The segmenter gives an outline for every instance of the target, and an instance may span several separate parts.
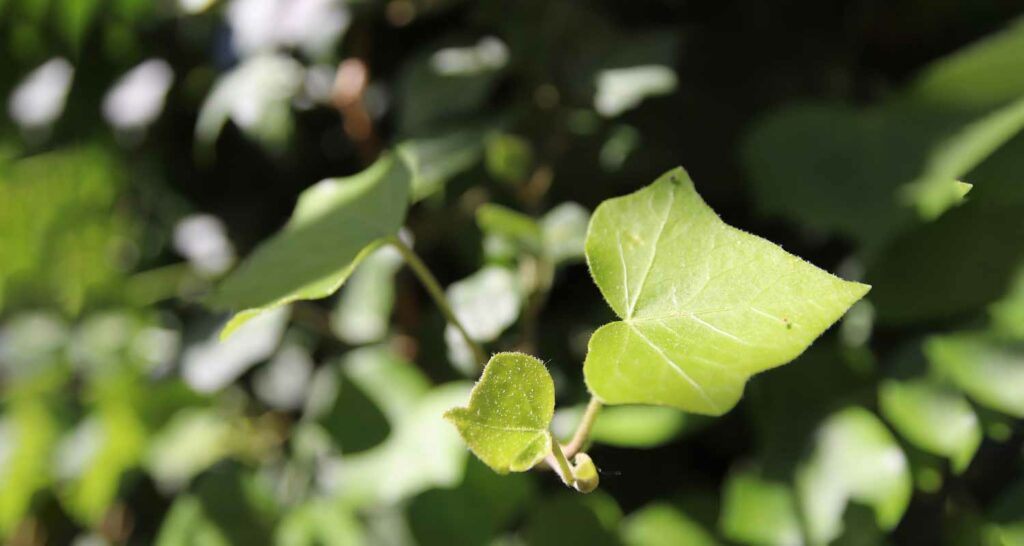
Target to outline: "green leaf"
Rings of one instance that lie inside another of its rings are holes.
[[[6,405],[0,423],[0,443],[6,447],[0,470],[0,479],[3,483],[3,493],[0,497],[0,538],[8,538],[31,509],[33,498],[38,492],[48,486],[52,478],[49,462],[59,433],[58,422],[52,411],[44,401],[35,397]]]
[[[226,336],[252,317],[267,310],[297,300],[324,298],[338,290],[358,263],[377,247],[383,238],[396,235],[404,220],[409,196],[410,173],[404,162],[392,156],[385,156],[365,171],[350,177],[324,180],[303,192],[287,225],[277,234],[259,246],[244,263],[224,280],[210,302],[214,306],[241,309],[223,330],[222,336]]]
[[[533,497],[535,480],[527,474],[497,475],[476,458],[467,458],[464,479],[458,487],[451,489],[435,489],[425,492],[410,500],[407,506],[410,528],[420,546],[475,546],[488,543],[497,533],[508,526]]]
[[[992,324],[992,329],[999,334],[1020,340],[1024,340],[1024,269],[1020,269],[1015,274],[1008,292],[996,302],[990,305],[988,309]]]
[[[422,394],[414,392],[416,380],[409,376],[407,384],[402,386],[405,395],[413,398],[392,399],[385,404],[384,399],[376,400],[392,422],[392,432],[385,442],[377,446],[326,465],[324,486],[345,502],[372,506],[391,505],[402,499],[436,487],[454,487],[461,481],[467,453],[459,435],[439,416],[448,408],[466,399],[470,386],[464,382],[449,383],[438,386]],[[359,376],[367,370],[357,372],[348,366],[348,373],[370,397],[376,398],[381,376],[370,380]]]
[[[504,206],[491,203],[485,203],[476,210],[476,218],[478,226],[485,234],[502,236],[515,242],[531,252],[537,252],[541,249],[543,234],[541,227],[533,218]]]
[[[555,264],[575,261],[583,258],[586,234],[590,216],[586,208],[574,202],[565,202],[553,208],[545,214],[541,220],[542,239],[544,252]]]
[[[533,149],[529,141],[522,137],[507,133],[496,133],[489,136],[486,141],[485,154],[485,164],[490,175],[500,181],[512,184],[524,183],[530,175],[533,164]]]
[[[618,546],[622,543],[613,532],[614,522],[610,522],[601,512],[605,507],[599,504],[599,499],[607,499],[612,510],[618,510],[613,500],[607,497],[601,497],[598,492],[583,496],[579,495],[559,494],[535,505],[527,521],[525,532],[526,544],[533,546],[562,546],[573,544],[592,546]]]
[[[454,314],[465,327],[469,335],[478,342],[489,342],[495,339],[518,319],[521,310],[523,297],[519,280],[513,271],[497,266],[486,266],[470,276],[454,283],[447,288],[446,293]],[[448,325],[445,330],[445,339],[449,348],[449,357],[460,369],[473,370],[474,376],[478,370],[471,350],[459,331],[453,325]]]
[[[933,337],[925,343],[925,354],[936,372],[960,388],[971,398],[982,405],[1017,418],[1024,418],[1024,363],[1024,346],[1018,342],[1005,342],[993,339],[981,334],[966,333]]]
[[[659,503],[652,503],[629,515],[622,524],[621,531],[624,543],[629,546],[671,546],[676,545],[699,546],[715,546],[719,544],[710,533],[699,524],[671,505]]]
[[[455,425],[470,448],[483,462],[499,473],[526,471],[536,465],[550,452],[552,439],[549,428],[554,412],[554,385],[550,375],[542,362],[531,356],[519,353],[498,353],[490,359],[479,382],[473,388],[468,407],[449,410],[444,416]]]
[[[925,380],[905,381],[888,380],[879,386],[879,405],[882,414],[902,436],[917,447],[929,453],[946,457],[952,462],[954,471],[961,472],[967,467],[981,443],[982,433],[980,422],[968,401],[957,392]]]
[[[412,173],[411,192],[413,201],[418,201],[426,198],[442,189],[448,180],[476,165],[483,154],[483,142],[489,129],[489,124],[473,124],[467,126],[404,141],[394,149],[407,163]]]
[[[230,542],[216,525],[204,514],[202,505],[199,499],[194,495],[178,496],[163,521],[155,541],[155,546],[229,546]]]
[[[324,499],[315,499],[306,502],[289,512],[282,520],[275,533],[275,544],[282,546],[357,546],[366,544],[360,524],[356,517],[343,507]]]
[[[591,272],[606,300],[622,320],[602,326],[592,337],[583,370],[590,390],[607,404],[639,403],[670,406],[697,413],[719,415],[735,406],[750,375],[791,361],[870,289],[865,285],[844,281],[786,252],[769,242],[726,225],[698,196],[687,173],[681,167],[662,176],[655,183],[631,195],[606,201],[594,213],[587,236],[586,253]]]
[[[721,518],[719,525],[724,536],[739,543],[763,546],[785,546],[802,543],[802,533],[794,493],[788,484],[765,479],[755,468],[730,473],[726,483]]]
[[[394,302],[395,293],[394,278],[402,263],[401,255],[392,247],[383,247],[373,252],[355,270],[342,291],[336,307],[331,316],[331,328],[339,338],[347,343],[355,345],[379,341],[387,334]]]
[[[848,500],[871,506],[878,526],[887,530],[893,528],[900,520],[909,503],[912,490],[912,482],[906,457],[895,439],[881,421],[870,412],[860,407],[850,407],[834,414],[823,423],[815,436],[814,450],[797,471],[796,488],[811,544],[825,544],[842,535],[843,516]]]

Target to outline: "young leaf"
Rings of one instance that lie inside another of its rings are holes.
[[[498,473],[527,471],[539,462],[550,452],[552,439],[549,428],[554,412],[554,384],[544,364],[536,358],[520,353],[498,353],[490,359],[480,380],[472,391],[468,407],[450,409],[444,416],[455,425],[470,448],[480,459]]]
[[[663,175],[653,184],[633,194],[604,202],[594,213],[587,236],[586,254],[592,275],[606,300],[622,320],[602,326],[591,338],[583,371],[590,391],[607,404],[639,403],[670,406],[696,413],[720,415],[732,408],[740,397],[746,380],[753,374],[791,361],[870,289],[866,285],[844,281],[788,253],[772,243],[728,226],[699,198],[687,173],[681,167]]]
[[[303,192],[287,225],[277,234],[265,242],[235,271],[224,280],[210,302],[214,306],[245,310],[235,315],[222,332],[222,336],[227,336],[244,322],[264,311],[296,300],[324,298],[335,292],[346,280],[356,265],[379,245],[382,238],[395,235],[403,223],[409,199],[410,174],[404,162],[392,156],[386,156],[364,171],[351,177],[324,180]]]

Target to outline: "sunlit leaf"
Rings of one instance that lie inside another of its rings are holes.
[[[195,133],[196,141],[201,145],[210,146],[215,142],[229,120],[239,127],[244,133],[270,148],[277,149],[282,147],[292,132],[293,122],[290,101],[300,89],[305,67],[290,57],[278,54],[258,54],[245,60],[219,79],[203,102],[196,122]]]
[[[58,424],[51,410],[43,400],[30,399],[7,405],[0,421],[0,444],[4,453],[0,465],[0,479],[3,483],[3,493],[0,497],[0,537],[7,538],[32,506],[33,496],[49,484],[52,477],[52,470],[49,463],[59,432]]]
[[[386,156],[361,173],[345,178],[324,180],[303,192],[287,225],[277,234],[265,242],[236,270],[225,279],[211,300],[212,305],[241,310],[224,329],[225,336],[247,320],[264,311],[296,300],[323,298],[335,292],[348,277],[356,265],[379,245],[382,238],[396,235],[404,220],[409,196],[410,173],[404,162],[391,156]]]
[[[850,407],[834,414],[822,424],[814,439],[814,448],[809,458],[802,463],[796,477],[796,490],[810,542],[814,544],[825,544],[843,534],[843,515],[850,500],[873,508],[876,523],[883,529],[891,529],[899,522],[908,505],[912,491],[912,482],[906,457],[893,436],[879,419],[867,410],[857,407]]]
[[[359,521],[344,507],[323,499],[314,499],[294,508],[284,516],[275,533],[275,544],[282,546],[358,546],[366,544]]]
[[[573,202],[565,202],[553,208],[544,215],[540,221],[541,227],[544,252],[556,264],[583,259],[585,241],[590,215],[585,207]]]
[[[483,154],[485,136],[490,129],[487,124],[473,124],[466,126],[403,141],[394,150],[406,161],[412,174],[411,189],[411,196],[414,201],[422,200],[441,190],[448,180],[478,164]]]
[[[192,495],[185,495],[176,498],[167,515],[163,520],[155,541],[155,546],[230,546],[229,540],[204,513],[199,499]]]
[[[1008,291],[1004,296],[990,306],[988,310],[993,324],[993,330],[1001,334],[1017,339],[1024,340],[1024,269],[1016,273]]]
[[[171,491],[179,489],[188,483],[192,478],[231,452],[230,440],[231,430],[229,423],[215,411],[195,408],[177,412],[164,429],[154,436],[148,445],[144,465],[162,490]]]
[[[346,502],[375,506],[392,503],[435,487],[454,487],[461,479],[467,452],[457,432],[440,417],[445,410],[465,400],[469,391],[469,385],[462,382],[441,385],[415,399],[395,406],[403,408],[392,423],[392,433],[383,443],[371,449],[341,459],[325,468],[324,486]],[[363,383],[361,387],[368,391],[374,390]]]
[[[674,545],[713,546],[720,544],[710,533],[699,524],[679,510],[667,504],[656,503],[647,505],[627,517],[623,523],[620,531],[625,544],[629,546],[670,546]]]
[[[933,337],[925,345],[925,353],[936,372],[953,383],[979,404],[1018,418],[1024,418],[1024,365],[1024,349],[1018,342],[1002,342],[983,335],[966,333]]]
[[[686,172],[678,168],[662,176],[655,183],[631,195],[606,201],[593,213],[585,249],[590,270],[605,299],[622,320],[603,326],[592,336],[584,368],[588,388],[609,405],[635,403],[666,405],[697,413],[719,415],[735,406],[750,375],[791,361],[870,289],[866,285],[844,281],[786,252],[767,241],[728,226],[699,198]]]
[[[965,398],[955,391],[924,380],[910,381],[888,380],[879,386],[879,404],[882,415],[891,423],[900,434],[917,447],[927,452],[950,459],[956,472],[962,472],[970,462],[981,442],[982,432],[979,419]]]
[[[351,344],[363,344],[381,340],[387,332],[394,303],[394,277],[403,262],[401,257],[393,247],[383,247],[370,254],[355,270],[342,290],[336,307],[331,317],[332,330],[344,341]]]
[[[502,236],[515,242],[528,250],[535,252],[540,250],[543,236],[542,229],[533,218],[504,206],[490,203],[486,203],[478,208],[476,212],[477,224],[484,233]]]
[[[752,469],[732,472],[726,481],[721,517],[719,526],[724,536],[739,543],[763,546],[797,546],[803,543],[802,531],[794,493],[789,484],[768,480]]]
[[[497,266],[487,266],[466,278],[451,284],[446,291],[454,314],[465,327],[471,338],[479,342],[489,342],[495,339],[518,319],[522,306],[522,290],[517,276],[510,270]],[[445,331],[445,338],[449,348],[449,356],[453,362],[463,369],[475,370],[478,364],[474,361],[474,357],[461,334],[455,327],[448,325]]]
[[[479,458],[498,473],[518,472],[528,470],[542,460],[551,450],[552,437],[549,428],[554,412],[554,385],[550,375],[542,362],[528,355],[517,353],[498,353],[488,363],[480,380],[473,389],[468,407],[454,408],[444,416],[455,425],[470,448]]]

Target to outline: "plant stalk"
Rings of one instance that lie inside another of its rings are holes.
[[[487,361],[486,354],[480,344],[473,340],[466,329],[454,313],[440,284],[417,254],[397,236],[388,238],[388,243],[395,247],[400,253],[405,261],[427,291],[447,321],[457,329],[470,348],[479,367],[483,368]]]
[[[587,406],[584,414],[579,424],[573,437],[568,444],[564,445],[565,456],[571,458],[582,449],[588,439],[595,422],[603,405],[597,398],[592,396]]]

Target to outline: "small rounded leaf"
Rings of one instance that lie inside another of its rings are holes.
[[[518,353],[500,353],[493,356],[487,364],[480,380],[472,390],[468,407],[452,408],[444,417],[455,425],[473,453],[497,473],[519,472],[529,470],[550,453],[551,436],[549,427],[554,414],[554,386],[551,376],[541,361],[529,355]]]

